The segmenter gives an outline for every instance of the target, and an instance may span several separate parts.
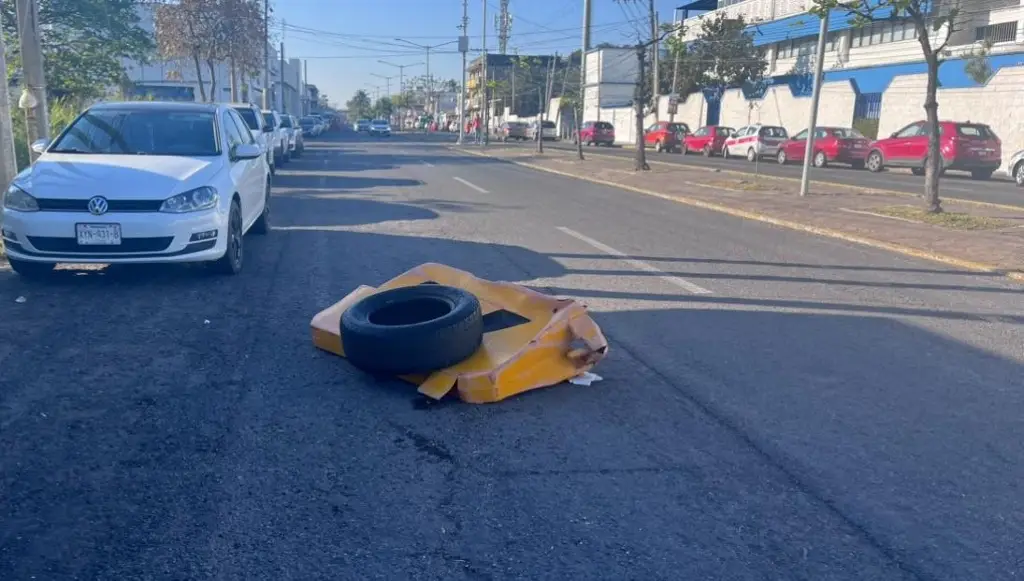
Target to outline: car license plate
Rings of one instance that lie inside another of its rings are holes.
[[[76,224],[76,235],[78,245],[83,246],[108,245],[121,245],[121,228],[120,224],[81,224]]]

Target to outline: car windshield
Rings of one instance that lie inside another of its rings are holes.
[[[307,125],[311,125],[315,124],[315,120],[309,117],[304,117],[298,122],[303,126]]]
[[[358,120],[359,125],[360,124],[366,124],[370,123],[370,121],[366,119],[362,119]]]
[[[220,154],[214,113],[203,111],[187,111],[112,109],[101,109],[87,112],[77,119],[61,136],[49,152],[58,153],[116,155],[215,156]]]
[[[957,126],[957,132],[961,135],[967,137],[975,137],[985,139],[990,139],[994,137],[994,135],[987,125],[975,124],[962,124]]]
[[[281,122],[281,126],[285,128],[290,128],[292,127],[292,123],[290,118],[286,116],[287,117],[282,117]]]
[[[854,128],[834,128],[829,131],[835,137],[845,139],[863,139],[866,137]]]
[[[688,132],[688,128],[685,124],[679,123],[669,123],[667,127],[668,130],[674,132]]]
[[[762,127],[759,132],[760,137],[775,138],[787,138],[787,133],[785,129],[781,127],[774,127],[771,126],[767,127]]]
[[[610,123],[606,122],[596,122],[594,125],[595,128],[601,130],[609,130],[613,129],[613,127]]]
[[[387,121],[381,120],[374,120],[372,123],[375,125],[387,125]]]
[[[250,108],[244,107],[235,109],[243,119],[250,130],[259,130],[259,123],[255,112]]]

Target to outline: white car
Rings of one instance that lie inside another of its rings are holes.
[[[85,111],[52,142],[38,141],[31,148],[41,154],[37,161],[18,175],[3,194],[0,221],[6,256],[14,272],[27,276],[45,276],[59,263],[163,263],[206,262],[222,273],[237,274],[243,267],[243,237],[245,233],[266,234],[269,230],[271,176],[263,151],[236,110],[225,104],[135,102],[98,104]]]
[[[276,173],[276,163],[275,148],[272,146],[273,142],[273,132],[264,131],[267,125],[260,109],[253,104],[245,103],[233,103],[231,105],[240,115],[245,122],[256,141],[265,149],[267,161],[272,175]]]
[[[369,128],[369,134],[372,135],[383,136],[387,137],[391,135],[391,128],[389,122],[386,120],[377,119],[372,121]]]
[[[789,138],[787,132],[783,127],[757,124],[740,127],[723,143],[723,157],[727,159],[731,157],[741,156],[752,162],[757,161],[760,157],[769,156],[773,157],[777,155],[779,146]]]
[[[262,113],[265,123],[264,132],[269,133],[269,140],[273,147],[273,157],[275,158],[277,165],[285,165],[290,159],[288,144],[289,139],[287,130],[283,127],[281,116],[277,111],[263,110]]]

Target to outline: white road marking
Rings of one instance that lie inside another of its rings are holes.
[[[431,163],[424,160],[420,160],[422,164],[428,167],[435,167],[435,165]]]
[[[453,179],[480,193],[485,194],[489,194],[490,192],[462,178],[453,176]]]
[[[618,258],[637,269],[652,273],[658,274],[660,279],[694,294],[713,294],[712,291],[678,277],[667,274],[655,267],[645,262],[631,258],[626,254],[578,232],[565,227],[557,227],[560,231],[581,241],[611,256]]]

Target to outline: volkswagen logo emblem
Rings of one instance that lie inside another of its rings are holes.
[[[88,201],[87,207],[89,212],[94,215],[100,215],[105,214],[108,210],[108,202],[103,196],[95,196]]]

